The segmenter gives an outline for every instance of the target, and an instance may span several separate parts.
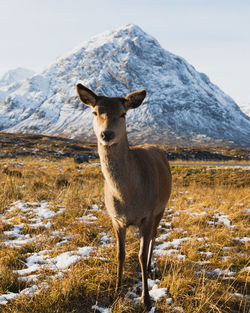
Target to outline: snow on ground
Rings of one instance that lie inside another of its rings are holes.
[[[231,220],[230,222],[229,217],[230,216],[219,213],[215,213],[217,214],[214,214],[212,218],[214,219],[212,221],[208,221],[208,224],[212,225],[215,224],[213,225],[223,224],[227,227],[230,228],[234,228],[238,226],[236,225],[231,225]]]
[[[20,201],[16,201],[1,216],[2,223],[3,223],[11,229],[3,232],[4,240],[0,242],[0,246],[7,246],[18,249],[29,243],[36,243],[41,239],[42,234],[35,235],[23,234],[25,226],[27,226],[33,229],[41,228],[49,230],[53,224],[53,217],[64,212],[66,209],[58,205],[55,211],[49,208],[49,204],[45,201],[37,202],[28,202],[24,203]],[[23,290],[19,293],[9,293],[0,295],[0,304],[5,304],[10,300],[27,293],[32,295],[44,286],[44,283],[39,281],[39,274],[33,274],[42,270],[53,270],[58,277],[73,264],[82,259],[89,258],[95,247],[84,247],[79,247],[74,251],[66,251],[54,257],[49,257],[51,250],[43,250],[38,252],[30,253],[25,262],[25,268],[14,271],[18,276],[20,281],[25,281],[33,284],[32,286]],[[64,231],[53,231],[45,235],[49,238],[59,237],[62,241],[57,244],[61,245],[68,242],[74,236],[70,235],[64,236]],[[88,218],[92,220],[98,219],[92,215],[93,214],[85,216],[82,220],[89,224]],[[21,215],[21,222],[17,224],[16,220],[20,220]]]
[[[93,304],[92,309],[102,313],[111,313],[112,311],[112,309],[108,308],[103,308],[99,306],[95,305],[94,306]]]
[[[24,222],[17,225],[13,224],[14,218],[21,214],[21,219],[26,222],[28,227],[35,229],[36,228],[42,227],[46,229],[50,229],[52,225],[51,220],[54,216],[62,213],[66,209],[61,207],[55,212],[48,208],[49,204],[45,201],[31,203],[32,202],[22,203],[21,201],[17,201],[12,203],[10,208],[5,212],[5,216],[2,218],[2,222],[6,224],[13,226],[9,231],[4,231],[4,235],[8,238],[3,242],[7,246],[16,247],[20,247],[26,244],[38,239],[39,235],[31,237],[30,234],[26,234],[26,235],[22,233],[24,228]]]
[[[83,258],[89,257],[90,253],[94,250],[94,247],[80,247],[75,251],[69,251],[62,253],[55,257],[51,258],[47,254],[51,251],[45,250],[41,251],[38,253],[34,253],[26,259],[26,263],[27,268],[15,271],[19,276],[30,274],[39,270],[42,268],[51,269],[57,271],[64,270],[79,260]]]
[[[83,217],[75,218],[79,221],[84,221],[88,223],[89,224],[94,223],[93,221],[97,220],[97,217],[92,214],[87,214],[89,215],[81,216]]]
[[[28,243],[35,243],[39,241],[43,235],[37,231],[30,234],[25,234],[25,229],[26,225],[35,230],[45,230],[47,238],[58,238],[61,240],[56,244],[58,255],[51,256],[53,250],[44,250],[27,254],[25,261],[25,267],[15,271],[21,281],[27,282],[29,287],[17,293],[10,292],[5,294],[0,295],[0,304],[5,304],[12,299],[25,294],[33,295],[43,288],[47,288],[48,282],[41,282],[40,272],[43,270],[49,270],[53,273],[54,277],[62,277],[65,271],[67,271],[71,265],[82,259],[86,259],[95,257],[95,252],[110,245],[114,245],[114,240],[109,233],[102,231],[99,238],[100,246],[96,247],[92,246],[77,247],[77,249],[70,251],[61,251],[63,246],[68,243],[68,241],[75,237],[71,234],[65,235],[65,229],[59,230],[53,230],[53,218],[58,215],[63,214],[66,208],[60,206],[52,207],[47,201],[35,202],[27,202],[15,201],[0,217],[2,221],[9,229],[3,232],[3,239],[0,243],[0,247],[5,246],[19,249]],[[188,214],[190,218],[197,218],[197,216],[208,216],[208,208],[203,208],[203,211],[196,212],[191,208],[184,210],[177,211],[174,206],[166,210],[167,215],[162,219],[159,228],[159,233],[154,250],[154,258],[165,256],[173,258],[178,258],[180,262],[185,262],[186,257],[183,253],[182,248],[184,243],[194,240],[198,240],[206,251],[200,251],[201,260],[196,262],[196,265],[201,267],[197,274],[198,276],[203,274],[216,276],[225,279],[232,279],[237,272],[226,269],[216,268],[212,270],[208,270],[206,266],[210,263],[213,253],[208,251],[207,238],[203,238],[193,234],[189,235],[181,228],[175,228],[173,222],[182,214]],[[151,298],[155,301],[166,301],[167,304],[172,305],[173,300],[167,292],[166,288],[159,287],[160,281],[148,279]],[[212,220],[207,221],[209,226],[214,227],[218,225],[227,227],[231,231],[238,226],[230,222],[230,216],[213,210]],[[80,223],[91,224],[98,223],[96,212],[102,210],[95,204],[83,215],[74,219]],[[140,278],[133,284],[125,296],[136,304],[140,301],[140,294],[142,286]],[[92,306],[93,311],[107,313],[111,312],[111,309],[102,307],[97,304]],[[234,240],[243,243],[250,241],[249,237],[235,237]],[[232,248],[224,246],[223,250],[226,254]],[[182,312],[182,308],[177,307],[173,310],[177,312]],[[230,257],[226,255],[221,257],[221,260],[226,260]],[[249,267],[246,267],[238,271],[249,271]],[[243,209],[247,215],[250,209]],[[150,311],[151,313],[155,311],[155,305]],[[99,257],[101,260],[105,261],[106,257]],[[178,233],[178,238],[172,237]]]

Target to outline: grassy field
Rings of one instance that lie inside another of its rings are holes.
[[[116,258],[115,243],[110,220],[106,214],[103,199],[103,179],[98,161],[81,165],[75,164],[72,157],[56,158],[24,157],[16,159],[2,158],[0,164],[0,312],[73,312],[146,312],[137,300],[140,294],[140,271],[137,258],[139,243],[137,230],[132,228],[128,231],[123,292],[118,298],[114,296],[116,269]],[[249,312],[249,251],[250,171],[238,168],[232,169],[180,166],[172,165],[173,192],[159,229],[154,255],[154,270],[149,282],[152,289],[150,293],[154,301],[152,312]]]

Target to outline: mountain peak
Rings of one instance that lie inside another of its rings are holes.
[[[95,36],[94,37],[94,38],[99,37],[106,37],[106,36],[111,38],[114,37],[121,37],[128,36],[143,35],[148,36],[148,34],[143,31],[138,25],[131,23],[130,24],[126,24],[122,26],[120,26],[112,30],[109,30]]]
[[[83,42],[71,51],[57,59],[60,61],[65,58],[71,57],[73,54],[77,54],[82,53],[86,50],[91,50],[100,49],[104,46],[110,45],[106,48],[113,48],[109,46],[112,45],[114,49],[125,44],[123,42],[132,42],[137,39],[154,41],[157,46],[158,44],[157,40],[143,31],[138,25],[134,24],[127,24],[116,28],[112,30],[105,31],[97,35],[93,36],[88,40]]]
[[[135,35],[144,35],[148,36],[148,34],[143,31],[138,25],[131,23],[116,28],[113,30],[109,32],[114,33],[116,33],[121,35],[124,36],[124,33],[130,35],[134,36]]]

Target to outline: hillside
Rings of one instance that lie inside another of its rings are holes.
[[[8,134],[0,132],[0,159],[18,159],[28,157],[42,157],[46,158],[59,159],[67,157],[72,157],[76,158],[79,155],[87,155],[89,159],[94,159],[98,158],[97,149],[97,144],[78,140],[59,137],[31,134]],[[159,145],[159,148],[166,152],[167,156],[170,161],[180,160],[187,161],[232,161],[239,163],[238,161],[249,161],[250,149],[236,148],[232,149],[231,147],[218,147],[186,146],[182,147]]]

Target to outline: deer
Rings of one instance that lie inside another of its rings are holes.
[[[126,114],[128,110],[137,108],[141,105],[146,95],[146,90],[141,90],[131,93],[124,97],[114,97],[98,96],[91,90],[79,83],[76,87],[79,98],[86,105],[92,107],[94,117],[93,124],[94,132],[97,138],[98,152],[100,159],[101,167],[104,178],[104,198],[106,210],[111,218],[113,228],[117,243],[117,269],[116,292],[121,290],[123,273],[123,267],[125,259],[125,249],[126,231],[129,226],[134,226],[139,229],[140,247],[138,256],[142,275],[142,286],[141,301],[147,308],[151,308],[151,302],[148,285],[148,276],[151,272],[151,261],[154,243],[158,226],[162,217],[171,192],[171,173],[169,164],[165,153],[156,147],[147,145],[129,146],[126,128]]]

